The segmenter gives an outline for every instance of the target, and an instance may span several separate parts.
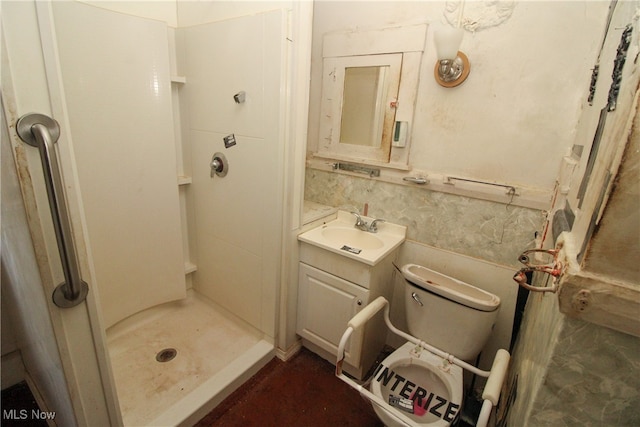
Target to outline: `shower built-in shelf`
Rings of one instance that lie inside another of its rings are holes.
[[[183,84],[187,83],[186,82],[186,78],[187,77],[183,76],[174,75],[170,77],[172,83]]]
[[[185,270],[185,275],[187,275],[197,271],[197,266],[194,264],[190,262],[185,262],[184,266]]]
[[[179,186],[191,184],[192,182],[192,177],[188,176],[178,176],[178,180],[177,178],[178,184]]]

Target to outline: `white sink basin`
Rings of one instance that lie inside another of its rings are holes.
[[[378,249],[384,247],[384,242],[374,234],[358,230],[360,229],[337,226],[323,228],[321,233],[324,238],[341,246],[346,245],[353,248],[366,249]]]
[[[306,232],[297,237],[301,241],[370,265],[374,265],[399,246],[405,240],[406,232],[406,227],[386,222],[378,222],[378,232],[372,233],[355,228],[355,216],[346,211],[339,211],[336,219]],[[375,218],[362,217],[368,224]]]

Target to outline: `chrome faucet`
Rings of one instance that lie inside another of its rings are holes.
[[[353,226],[357,228],[364,231],[368,231],[369,229],[368,223],[362,219],[362,217],[356,212],[351,212],[356,218],[356,222]]]
[[[378,223],[386,221],[383,219],[375,219],[369,224],[365,221],[362,218],[357,212],[351,212],[356,218],[356,222],[353,226],[365,232],[375,233],[378,231],[377,227]]]
[[[369,232],[375,233],[378,231],[377,228],[377,224],[381,222],[385,222],[385,220],[383,219],[376,219],[372,221],[369,227]]]

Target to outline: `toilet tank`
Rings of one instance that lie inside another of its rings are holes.
[[[496,322],[500,301],[499,297],[476,287],[416,264],[406,264],[401,270],[405,280],[405,292],[406,318],[410,334],[428,343],[465,361],[470,361],[478,355],[489,337]]]

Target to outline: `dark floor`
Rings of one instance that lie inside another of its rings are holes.
[[[260,371],[196,424],[197,427],[220,426],[241,426],[245,427],[258,426],[303,426],[378,427],[383,425],[378,419],[369,403],[354,390],[334,375],[334,366],[313,353],[303,348],[296,356],[287,362],[283,362],[276,358],[270,362]]]
[[[195,425],[195,427],[225,426],[260,427],[302,426],[307,427],[382,427],[369,402],[356,391],[335,376],[333,365],[303,347],[300,352],[286,363],[275,358]],[[2,391],[2,427],[26,426],[41,427],[48,426],[44,420],[35,419],[29,415],[39,407],[25,382]],[[459,422],[457,427],[470,427],[463,422]]]
[[[377,417],[369,402],[356,391],[335,376],[335,366],[303,347],[296,356],[287,362],[283,362],[276,358],[270,362],[261,370],[202,419],[193,427],[209,427],[214,426],[237,427],[271,427],[291,426],[316,427],[383,427],[384,425]],[[462,420],[458,420],[457,427],[472,427]],[[379,357],[382,361],[389,352],[383,351]]]
[[[2,427],[11,427],[18,426],[23,427],[27,426],[32,427],[47,427],[47,422],[34,415],[34,411],[39,412],[38,406],[26,382],[22,382],[2,391],[1,398],[2,419],[1,424]]]

